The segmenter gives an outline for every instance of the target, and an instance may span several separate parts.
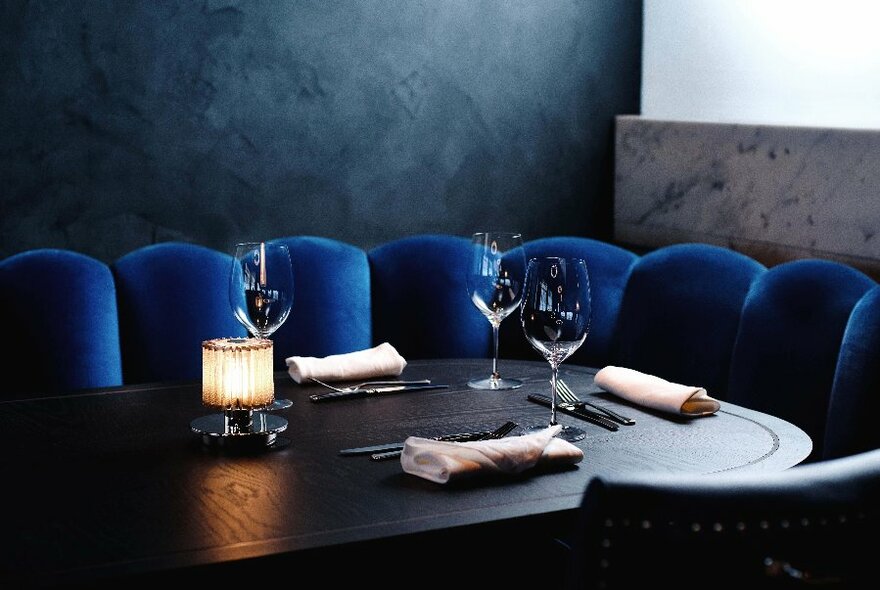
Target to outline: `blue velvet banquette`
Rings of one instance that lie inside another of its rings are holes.
[[[584,257],[590,272],[594,319],[586,343],[566,362],[598,367],[610,364],[626,366],[675,381],[705,386],[714,397],[777,415],[803,428],[815,442],[810,461],[845,456],[880,447],[880,431],[871,425],[880,401],[880,285],[851,266],[825,260],[796,260],[768,268],[748,256],[720,247],[697,243],[666,246],[643,255],[595,239],[562,236],[530,240],[523,245],[528,257],[554,255]],[[245,333],[228,308],[229,255],[195,244],[169,242],[142,247],[108,264],[70,250],[42,249],[23,252],[0,261],[0,293],[14,345],[0,356],[5,378],[0,398],[7,399],[137,383],[200,378],[200,341]],[[295,355],[324,356],[367,348],[384,341],[391,342],[407,359],[490,357],[492,344],[489,324],[469,300],[464,273],[470,244],[466,237],[425,233],[403,238],[366,250],[335,240],[311,236],[278,238],[289,246],[294,276],[293,308],[287,322],[273,335],[276,369],[283,370],[285,357]],[[514,316],[501,323],[500,358],[540,359],[524,339]],[[42,359],[40,371],[20,371],[33,358]]]

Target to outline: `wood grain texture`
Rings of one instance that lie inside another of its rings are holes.
[[[614,432],[562,415],[559,422],[577,424],[588,432],[579,444],[586,457],[576,468],[442,486],[403,473],[398,462],[338,456],[338,449],[450,432],[493,428],[510,418],[523,426],[547,422],[550,410],[526,400],[528,393],[549,393],[549,369],[545,363],[500,360],[504,374],[527,381],[520,390],[491,392],[468,389],[466,381],[489,370],[489,360],[412,361],[401,377],[449,383],[450,388],[316,404],[306,398],[320,387],[296,385],[285,373],[277,374],[276,396],[293,399],[293,406],[284,413],[290,423],[276,447],[257,454],[230,454],[205,447],[189,428],[191,419],[210,412],[201,406],[199,383],[112,390],[73,396],[0,403],[0,437],[4,450],[0,463],[6,476],[4,533],[0,547],[0,583],[116,583],[129,575],[151,580],[173,572],[178,580],[191,573],[197,581],[227,574],[231,566],[322,568],[326,560],[351,553],[362,557],[412,549],[417,541],[472,543],[503,530],[505,539],[521,538],[522,531],[543,535],[565,534],[591,475],[636,471],[712,473],[734,470],[781,470],[796,464],[808,454],[812,445],[804,433],[789,423],[727,403],[716,416],[697,419],[677,419],[629,405],[596,391],[589,368],[563,365],[560,376],[582,397],[588,391],[600,402],[637,419],[637,424]]]

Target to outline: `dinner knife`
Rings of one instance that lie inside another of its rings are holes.
[[[339,451],[339,455],[345,456],[360,455],[402,450],[404,446],[404,441],[367,446],[343,449]],[[462,442],[472,440],[477,440],[481,437],[490,433],[492,431],[478,431],[474,432],[466,432],[456,433],[432,437],[436,440],[458,442]]]
[[[332,391],[310,395],[309,398],[312,402],[317,402],[368,397],[380,395],[388,393],[432,389],[449,388],[448,384],[430,384],[404,385],[358,389],[342,392]]]
[[[577,417],[608,429],[608,430],[615,431],[619,430],[619,426],[609,419],[596,412],[583,408],[574,408],[570,406],[557,403],[556,407],[559,412]],[[526,399],[549,407],[551,404],[551,399],[546,396],[538,394],[529,394]]]

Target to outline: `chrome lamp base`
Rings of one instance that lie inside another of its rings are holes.
[[[289,423],[286,419],[260,411],[254,411],[250,409],[228,409],[221,413],[207,415],[194,419],[191,423],[191,430],[195,433],[201,435],[203,443],[210,446],[225,446],[237,448],[246,447],[250,448],[271,446],[276,440],[278,433],[285,431]]]

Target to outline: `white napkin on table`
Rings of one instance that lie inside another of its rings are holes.
[[[687,416],[701,416],[713,414],[720,408],[720,403],[708,395],[705,388],[674,383],[658,377],[623,367],[606,366],[595,375],[594,383],[604,390],[636,404],[671,413]]]
[[[322,357],[311,357],[293,356],[286,359],[289,374],[298,383],[302,383],[312,377],[325,381],[336,381],[355,380],[386,376],[400,376],[407,362],[390,343],[385,342],[369,349]]]
[[[401,456],[401,464],[405,472],[439,483],[446,483],[453,480],[475,475],[482,472],[509,473],[519,473],[540,464],[574,464],[583,460],[583,451],[571,443],[555,437],[562,425],[556,425],[531,434],[506,438],[467,442],[450,442],[414,437],[407,437]]]

